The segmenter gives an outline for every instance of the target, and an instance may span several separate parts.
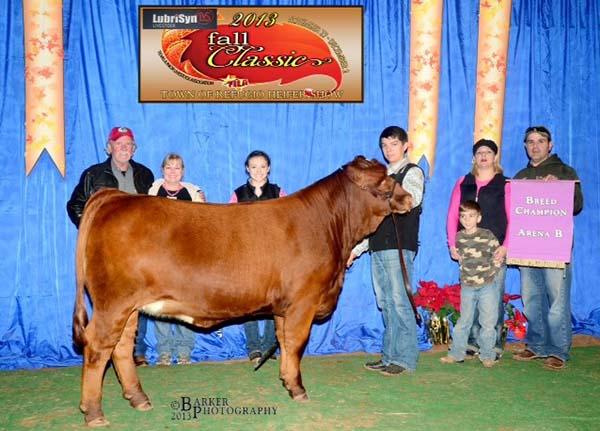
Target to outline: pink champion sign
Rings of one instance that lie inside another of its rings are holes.
[[[530,180],[510,180],[510,188],[510,220],[507,262],[511,264],[548,267],[559,267],[570,261],[573,238],[573,219],[574,189],[575,181],[558,180],[554,181]]]

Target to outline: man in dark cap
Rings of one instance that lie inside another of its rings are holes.
[[[564,269],[542,268],[524,266],[520,267],[521,291],[525,314],[528,320],[526,343],[526,349],[513,355],[514,360],[527,361],[544,358],[544,368],[552,370],[561,370],[569,358],[572,336],[570,293],[572,265],[568,262]],[[515,175],[515,179],[568,180],[579,180],[576,170],[566,164],[555,154],[551,154],[553,144],[550,132],[544,125],[526,128],[524,142],[529,161],[528,165]],[[574,206],[574,214],[578,214],[583,209],[583,196],[580,183],[578,181],[575,185]]]

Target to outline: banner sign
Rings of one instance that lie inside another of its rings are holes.
[[[510,180],[510,220],[507,263],[516,265],[560,268],[570,261],[573,238],[574,181]]]
[[[264,6],[242,7],[166,7],[139,6],[139,102],[363,102],[363,7],[268,7]]]

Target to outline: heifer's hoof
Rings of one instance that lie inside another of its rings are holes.
[[[147,395],[141,391],[134,394],[125,394],[123,395],[125,399],[129,400],[130,406],[134,408],[139,411],[147,411],[153,409],[152,405]]]
[[[103,416],[88,420],[86,417],[86,425],[89,427],[104,427],[110,425],[110,422]]]
[[[90,409],[83,404],[80,404],[79,408],[84,415],[85,422],[87,426],[92,427],[99,427],[108,426],[110,423],[105,417],[101,409],[93,408]]]
[[[294,395],[292,397],[294,401],[302,402],[306,402],[309,401],[309,398],[306,392],[300,394]]]
[[[148,411],[153,409],[153,407],[150,401],[146,401],[140,404],[133,406],[136,410],[141,411]]]

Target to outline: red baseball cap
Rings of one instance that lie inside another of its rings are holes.
[[[134,140],[134,136],[132,130],[126,127],[113,127],[110,132],[108,138],[109,141],[115,141],[121,137],[124,136],[128,136],[133,140]]]

